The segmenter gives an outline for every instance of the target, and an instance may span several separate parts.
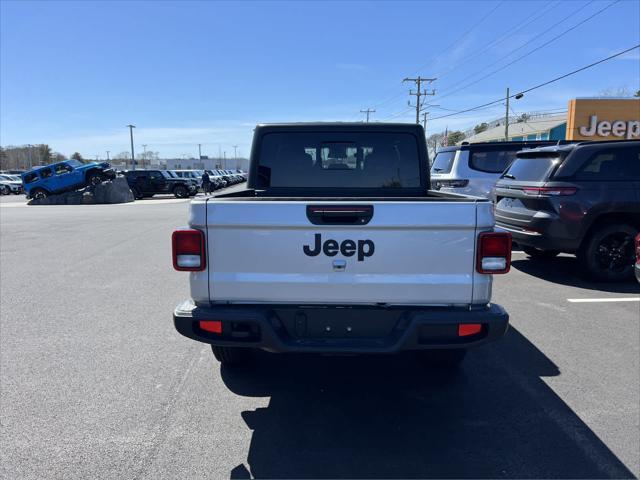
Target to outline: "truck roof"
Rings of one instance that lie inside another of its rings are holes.
[[[411,123],[399,123],[371,122],[367,123],[363,122],[293,122],[291,123],[281,123],[259,124],[256,127],[256,131],[269,130],[311,130],[322,131],[339,129],[343,131],[347,130],[352,131],[373,131],[382,129],[389,130],[418,131],[423,132],[422,125]]]

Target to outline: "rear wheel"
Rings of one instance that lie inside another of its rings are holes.
[[[141,192],[138,188],[134,187],[130,189],[131,190],[133,194],[135,199],[140,200],[144,198],[143,194]]]
[[[441,350],[429,350],[423,351],[423,357],[427,365],[427,367],[442,370],[456,370],[461,364],[466,356],[467,350],[465,349],[445,349]]]
[[[9,186],[5,185],[1,187],[0,193],[3,195],[9,195],[11,191]]]
[[[231,366],[246,363],[250,356],[251,352],[249,348],[225,347],[211,345],[212,351],[214,356],[222,365]]]
[[[522,249],[527,255],[533,258],[545,258],[547,259],[556,257],[561,251],[555,250],[543,250],[533,247],[527,247],[523,246]]]
[[[592,233],[578,254],[579,261],[586,273],[597,280],[610,282],[623,281],[631,278],[633,274],[635,254],[634,249],[634,238],[639,231],[631,225],[621,223],[605,225]]]
[[[48,197],[48,192],[43,189],[36,189],[31,192],[31,197],[34,199],[44,199]]]
[[[182,185],[179,185],[174,188],[173,192],[176,198],[187,198],[189,193],[186,187]]]

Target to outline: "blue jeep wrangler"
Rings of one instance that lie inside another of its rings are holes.
[[[98,184],[107,179],[114,179],[116,174],[109,164],[105,162],[101,163],[91,162],[83,163],[76,160],[70,160],[35,168],[21,175],[24,188],[27,198],[45,198],[50,195],[64,192]]]

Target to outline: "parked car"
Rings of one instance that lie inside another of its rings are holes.
[[[199,187],[201,187],[202,181],[202,173],[205,171],[193,170],[186,170],[173,170],[173,172],[181,178],[188,179],[192,179],[196,181]]]
[[[214,170],[206,170],[213,185],[213,190],[217,190],[223,188],[227,186],[227,182],[224,180],[223,176],[218,173]]]
[[[190,196],[192,196],[196,195],[199,189],[199,183],[196,179],[190,178],[185,178],[185,180],[187,180],[191,182],[195,188],[194,192],[190,191]],[[175,171],[171,170],[167,170],[165,171],[171,178],[178,179],[182,179]]]
[[[585,142],[520,151],[515,161],[502,176],[495,186],[496,226],[512,233],[516,242],[532,257],[552,257],[561,252],[576,254],[582,267],[593,277],[605,281],[617,281],[629,278],[633,275],[634,253],[634,238],[640,229],[640,141]]]
[[[517,151],[527,148],[533,148],[545,145],[553,145],[557,143],[553,141],[531,141],[492,142],[465,144],[458,146],[444,147],[438,150],[431,168],[431,185],[433,189],[451,193],[457,193],[489,198],[493,187],[502,174],[515,158]]]
[[[196,194],[198,190],[197,185],[190,178],[176,178],[166,171],[158,170],[128,170],[123,173],[135,198],[140,199],[147,197],[152,197],[156,194],[172,194],[177,198],[187,198]]]
[[[98,184],[107,179],[115,178],[115,172],[108,163],[89,162],[85,163],[75,160],[69,160],[35,168],[21,175],[23,186],[28,198],[45,198],[50,195]]]
[[[244,191],[196,199],[190,204],[189,227],[173,232],[173,268],[190,272],[191,299],[176,307],[173,324],[182,335],[212,345],[213,355],[225,365],[243,361],[250,349],[331,354],[395,353],[415,349],[440,366],[452,369],[462,361],[467,349],[502,338],[508,326],[508,313],[490,300],[493,275],[509,272],[512,238],[507,232],[493,232],[493,204],[488,200],[430,191],[426,142],[422,126],[410,124],[357,123],[326,123],[318,124],[260,125],[255,129],[248,188]]]
[[[12,175],[6,174],[0,174],[0,194],[5,195],[12,194],[19,194],[23,192],[23,188],[22,181],[16,177]]]
[[[635,270],[635,274],[636,278],[640,283],[640,233],[636,236],[635,241],[635,249],[636,255]]]

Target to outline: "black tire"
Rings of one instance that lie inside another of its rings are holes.
[[[134,197],[136,200],[140,200],[144,198],[144,196],[136,187],[132,187],[134,188],[131,188],[131,192],[132,192]]]
[[[34,199],[43,199],[47,198],[49,194],[46,190],[39,188],[32,190],[30,196]]]
[[[10,187],[6,185],[4,185],[0,191],[1,194],[4,195],[9,195],[11,192]]]
[[[635,252],[634,247],[634,239],[638,232],[637,228],[625,223],[614,223],[605,225],[592,232],[577,255],[580,265],[587,275],[596,280],[608,282],[618,282],[631,279],[634,273]]]
[[[426,362],[426,366],[435,370],[452,371],[458,369],[466,356],[467,350],[465,349],[445,349],[441,350],[427,350],[422,352],[424,361]]]
[[[177,185],[173,190],[173,192],[176,198],[188,198],[189,194],[188,189],[183,185]]]
[[[210,345],[214,356],[222,365],[231,366],[239,365],[247,362],[250,356],[251,352],[249,348],[233,347],[225,347]]]
[[[561,252],[557,250],[543,250],[533,247],[523,246],[522,249],[527,255],[533,258],[549,259],[557,256]]]
[[[104,178],[102,174],[94,171],[95,172],[90,172],[87,174],[86,181],[87,185],[91,186],[95,186],[98,185],[103,182]]]

